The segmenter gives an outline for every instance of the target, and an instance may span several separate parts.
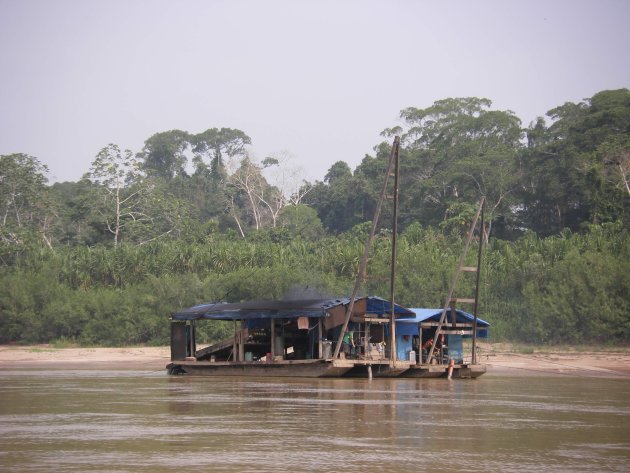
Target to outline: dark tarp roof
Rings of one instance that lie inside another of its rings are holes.
[[[198,305],[172,314],[172,320],[191,320],[202,319],[225,320],[242,320],[276,318],[317,317],[325,316],[326,312],[334,307],[351,303],[349,298],[332,299],[285,300],[281,301],[274,300],[252,301],[241,303],[207,303]],[[367,313],[386,315],[390,313],[390,302],[379,297],[371,296],[372,297],[357,298],[355,302],[366,298]],[[395,303],[395,315],[410,317],[414,316],[414,312]]]

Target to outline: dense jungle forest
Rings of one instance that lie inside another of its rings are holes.
[[[410,307],[441,307],[463,246],[465,234],[482,195],[486,198],[486,240],[482,265],[479,316],[492,323],[492,339],[536,343],[628,344],[630,334],[630,90],[605,90],[582,102],[561,104],[525,127],[512,111],[493,109],[491,100],[480,98],[447,98],[423,109],[411,107],[400,111],[400,124],[382,132],[383,140],[353,171],[345,161],[335,161],[321,181],[307,182],[287,155],[270,156],[258,162],[247,155],[251,140],[244,130],[214,127],[197,134],[182,130],[163,131],[148,137],[140,151],[123,150],[111,143],[86,160],[85,175],[77,182],[48,183],[47,169],[38,158],[24,154],[0,155],[0,342],[68,342],[99,345],[168,344],[170,312],[206,301],[349,296],[384,176],[394,136],[401,136],[401,164],[397,302]],[[388,297],[392,209],[385,205],[361,294]],[[204,324],[202,338],[214,341],[227,333],[224,324]],[[470,297],[474,281],[463,276],[458,293]]]

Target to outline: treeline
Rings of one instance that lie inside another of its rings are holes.
[[[0,299],[2,306],[0,341],[45,342],[62,338],[88,344],[168,343],[169,327],[165,317],[173,310],[206,301],[325,297],[349,294],[367,230],[364,225],[350,233],[310,242],[297,238],[289,242],[243,242],[222,236],[210,243],[183,244],[175,241],[154,242],[143,246],[122,245],[118,247],[73,248],[63,247],[54,252],[44,249],[32,252],[0,277]],[[488,246],[483,264],[480,315],[493,324],[492,333],[495,338],[538,343],[626,343],[630,336],[630,239],[617,223],[592,227],[584,234],[564,233],[558,236],[541,238],[530,232],[514,242],[493,239]],[[462,247],[462,237],[413,224],[399,238],[398,301],[409,306],[440,307]],[[364,293],[387,295],[389,290],[390,238],[382,234],[376,241]],[[226,328],[220,324],[207,324],[202,327],[208,340],[220,338]],[[472,295],[472,279],[463,278],[460,295]]]
[[[398,301],[411,307],[441,307],[462,246],[462,238],[481,196],[487,197],[488,242],[483,266],[480,315],[492,323],[496,338],[537,343],[627,343],[630,339],[630,215],[630,91],[603,91],[578,104],[567,103],[548,112],[549,126],[542,117],[525,129],[513,112],[493,110],[487,99],[467,98],[440,100],[427,109],[408,108],[400,112],[403,125],[384,131],[385,141],[353,171],[343,160],[333,164],[322,181],[308,183],[286,156],[271,156],[257,163],[246,155],[251,139],[241,130],[211,128],[196,135],[177,129],[152,135],[138,154],[111,144],[99,151],[82,180],[48,185],[45,167],[36,158],[22,154],[0,156],[0,341],[46,342],[61,339],[90,344],[167,343],[169,312],[204,301],[235,301],[263,298],[348,296],[384,175],[393,135],[401,135],[401,236],[399,240]],[[363,290],[365,294],[389,295],[390,209],[385,209]],[[219,339],[227,328],[220,324],[207,325],[205,338]],[[463,280],[462,295],[471,293],[472,281]]]

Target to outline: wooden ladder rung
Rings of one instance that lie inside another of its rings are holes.
[[[468,272],[477,272],[477,267],[467,266],[465,266],[461,268],[461,271]]]
[[[473,304],[477,301],[473,298],[452,298],[448,301],[450,302],[459,303],[468,303]]]

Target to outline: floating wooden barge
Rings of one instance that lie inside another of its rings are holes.
[[[421,348],[433,335],[441,311],[430,309],[410,309],[394,304],[397,330],[394,357],[389,348],[391,303],[378,297],[364,297],[355,300],[347,331],[352,342],[339,349],[340,356],[333,357],[350,299],[338,299],[287,301],[261,301],[236,304],[203,304],[173,314],[171,328],[171,362],[167,367],[169,373],[204,376],[337,377],[447,377],[452,359],[452,377],[476,378],[485,372],[485,365],[466,363],[461,341],[472,333],[470,315],[458,310],[455,325],[443,330],[445,337],[433,362],[429,363]],[[235,329],[233,336],[219,343],[201,348],[197,348],[196,325],[208,320],[232,321]],[[487,323],[477,318],[480,337],[487,333]]]
[[[172,314],[171,349],[171,362],[167,367],[169,373],[216,376],[361,377],[477,377],[485,372],[485,366],[477,363],[475,343],[478,337],[487,336],[488,324],[476,317],[479,283],[479,271],[483,238],[483,197],[471,227],[443,309],[408,309],[394,303],[396,272],[396,256],[399,160],[400,139],[396,136],[364,252],[359,264],[352,294],[346,299],[283,301],[264,301],[230,304],[203,304]],[[389,301],[376,297],[356,297],[365,276],[370,248],[375,235],[382,205],[386,198],[392,201],[392,251]],[[211,346],[197,350],[195,324],[201,320],[217,320],[232,321],[234,326],[233,337]],[[476,273],[476,289],[474,298],[453,297],[461,272]],[[479,248],[476,268],[463,265],[480,215]],[[472,338],[471,356],[468,361],[463,352],[463,338]],[[473,303],[473,316],[456,308],[461,303]]]

